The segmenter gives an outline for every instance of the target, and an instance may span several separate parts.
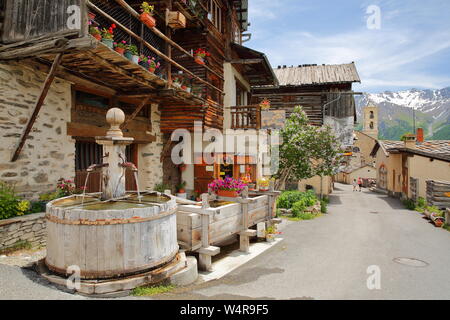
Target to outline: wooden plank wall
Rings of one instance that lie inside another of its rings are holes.
[[[5,43],[10,43],[29,40],[48,34],[50,35],[59,32],[70,31],[67,25],[67,21],[71,14],[67,12],[69,6],[74,5],[81,6],[81,0],[60,0],[56,1],[52,0],[6,0],[4,28],[1,40]],[[76,33],[80,30],[74,30]]]

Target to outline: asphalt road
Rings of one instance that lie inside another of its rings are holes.
[[[450,232],[435,227],[416,212],[405,210],[400,201],[365,190],[361,192],[352,192],[351,186],[336,184],[337,189],[332,196],[328,214],[312,220],[291,223],[284,228],[282,236],[284,241],[218,281],[178,293],[160,296],[165,299],[307,299],[450,299],[450,279],[448,273],[450,266]],[[368,266],[378,266],[380,273],[380,289],[368,290],[367,279],[374,273],[367,274]],[[393,261],[397,258],[412,258],[426,262],[424,267],[420,261],[405,260],[407,266]]]
[[[433,226],[418,213],[404,209],[400,201],[364,190],[360,192],[351,192],[351,186],[337,184],[337,189],[332,196],[328,214],[310,221],[290,222],[282,229],[284,240],[277,245],[221,279],[200,285],[177,289],[173,292],[156,297],[158,299],[450,299],[450,280],[448,273],[450,266],[450,232]],[[14,267],[0,265],[0,299],[83,299],[83,297],[59,291],[45,281],[37,277],[33,272]],[[367,274],[368,266],[373,266],[380,271],[380,289],[368,290],[367,279],[374,274]],[[395,258],[411,258],[420,260],[405,260],[406,265],[395,262]]]

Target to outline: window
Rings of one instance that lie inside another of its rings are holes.
[[[370,119],[374,119],[374,112],[372,111],[370,111]]]
[[[208,3],[208,18],[221,33],[222,30],[222,13],[221,8],[216,0],[209,0]]]
[[[374,123],[372,122],[371,121],[369,126],[371,130],[372,129],[374,128]]]

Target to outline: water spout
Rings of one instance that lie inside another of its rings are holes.
[[[85,180],[84,187],[82,195],[82,201],[81,203],[83,206],[85,197],[87,186],[88,181],[91,171],[90,172],[88,169],[86,178]]]

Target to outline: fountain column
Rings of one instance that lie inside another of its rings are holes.
[[[125,156],[125,152],[126,146],[132,143],[135,139],[128,137],[123,137],[123,133],[119,126],[125,121],[125,114],[120,108],[111,108],[106,115],[106,121],[110,124],[110,128],[107,132],[106,136],[102,137],[96,137],[96,143],[103,146],[104,162],[108,164],[108,166],[102,168],[103,179],[102,180],[102,200],[108,200],[118,198],[125,195],[125,167],[121,166],[122,163],[126,161]]]

